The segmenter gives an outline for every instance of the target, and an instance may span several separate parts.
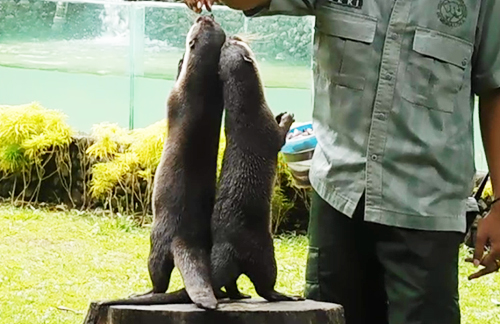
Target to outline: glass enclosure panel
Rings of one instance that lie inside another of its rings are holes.
[[[196,15],[183,4],[155,2],[93,1],[54,1],[0,0],[0,104],[24,104],[36,100],[47,108],[62,110],[68,115],[70,124],[79,130],[89,131],[93,124],[105,121],[117,123],[123,127],[144,127],[164,118],[166,113],[165,102],[174,82],[178,61],[182,55],[186,35]],[[269,17],[249,20],[240,12],[221,6],[215,6],[213,13],[228,35],[243,34],[254,40],[252,44],[259,62],[268,100],[273,112],[292,111],[300,122],[310,120],[312,103],[311,90],[311,63],[312,18],[288,17]]]
[[[223,6],[215,6],[213,10],[214,15],[228,35],[240,35],[249,40],[258,60],[268,102],[273,112],[292,111],[300,122],[310,120],[312,106],[311,87],[311,59],[313,18],[308,18],[279,16],[254,19],[246,18],[242,13]],[[154,2],[145,4],[135,4],[130,10],[137,12],[130,17],[135,17],[135,26],[131,29],[138,32],[133,43],[135,59],[133,97],[134,127],[143,127],[156,121],[165,115],[165,100],[173,85],[177,68],[177,63],[184,50],[186,35],[196,15],[183,4],[169,4]],[[294,43],[299,36],[301,42]],[[143,31],[143,35],[138,34]]]
[[[0,104],[22,104],[37,101],[48,108],[61,110],[68,115],[68,122],[77,129],[88,131],[93,124],[103,121],[115,122],[124,127],[128,127],[129,91],[129,27],[121,22],[129,14],[129,7],[120,2],[100,3],[83,3],[36,1],[23,1],[3,0],[0,3]]]
[[[173,85],[178,61],[182,55],[186,33],[197,15],[180,3],[168,3],[155,1],[141,2],[125,2],[121,0],[69,1],[39,0],[0,0],[0,105],[16,105],[37,101],[47,108],[60,110],[68,114],[68,122],[78,130],[88,132],[95,123],[110,122],[131,128],[145,127],[166,117],[165,101]],[[240,12],[221,6],[215,6],[213,13],[229,35],[242,34],[252,40],[251,44],[258,61],[268,102],[274,113],[285,111],[293,112],[299,122],[310,121],[312,112],[312,79],[311,66],[312,42],[314,21],[313,17],[297,17],[279,16],[259,18],[247,18]],[[478,170],[487,170],[479,129],[476,109],[474,122],[476,162]]]

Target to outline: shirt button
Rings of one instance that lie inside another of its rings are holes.
[[[467,58],[466,60],[465,58],[462,62],[462,66],[465,66],[463,67],[467,66],[468,62]]]
[[[388,73],[384,75],[384,79],[388,81],[391,81],[392,79],[392,75]]]
[[[390,35],[390,39],[395,40],[395,42],[398,38],[398,34],[394,33],[391,33]]]
[[[379,158],[378,157],[376,154],[372,154],[374,155],[371,155],[371,159],[374,161],[375,161]]]
[[[385,120],[386,118],[386,114],[384,113],[376,113],[376,115],[375,115],[378,120]]]

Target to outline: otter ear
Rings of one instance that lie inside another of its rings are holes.
[[[193,40],[190,40],[189,45],[190,48],[193,49],[195,44],[195,39],[191,39]]]
[[[251,57],[247,56],[248,55],[241,54],[243,59],[248,62],[253,63],[253,61]]]
[[[179,60],[178,65],[178,69],[176,79],[177,80],[181,72],[184,58],[184,56]]]

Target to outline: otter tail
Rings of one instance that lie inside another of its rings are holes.
[[[97,302],[93,302],[90,304],[88,312],[84,321],[84,324],[109,324],[107,316],[109,306],[116,305],[144,305],[167,304],[175,304],[190,303],[191,301],[185,289],[180,290],[167,294],[161,293],[155,294],[155,293],[129,298]]]
[[[194,304],[201,308],[213,310],[217,308],[218,303],[213,290],[211,282],[210,261],[209,253],[200,248],[189,248],[184,244],[174,241],[173,248],[174,262],[182,276],[187,293]]]

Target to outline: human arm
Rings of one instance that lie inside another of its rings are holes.
[[[500,27],[497,20],[500,15],[500,1],[490,0],[481,2],[480,18],[478,24],[475,49],[473,58],[472,81],[473,92],[479,96],[479,114],[483,143],[494,194],[496,198],[500,197]],[[471,259],[476,267],[481,264],[485,267],[468,277],[474,279],[497,270],[496,260],[500,260],[500,201],[492,205],[490,211],[486,217],[479,222],[474,255]],[[483,254],[488,240],[492,248],[488,254]]]
[[[490,174],[490,179],[492,186],[496,198],[500,197],[500,156],[500,89],[495,89],[481,95],[480,94],[479,113],[481,130],[484,148]],[[478,227],[477,237],[474,254],[473,261],[476,267],[480,264],[485,267],[475,273],[469,276],[469,279],[475,279],[498,270],[497,260],[500,260],[500,201],[491,206],[490,211],[484,219],[480,220]],[[488,240],[491,247],[490,252],[485,255],[483,250]]]
[[[223,3],[227,6],[233,9],[238,10],[246,11],[254,8],[262,6],[266,6],[271,0],[224,0]],[[186,5],[192,10],[200,14],[204,5],[207,10],[211,11],[212,6],[217,0],[185,0]]]
[[[201,13],[203,7],[210,11],[214,3],[219,2],[235,10],[241,10],[246,16],[258,16],[279,14],[300,16],[313,14],[314,8],[317,2],[322,1],[323,0],[184,0],[188,7],[197,13]]]

